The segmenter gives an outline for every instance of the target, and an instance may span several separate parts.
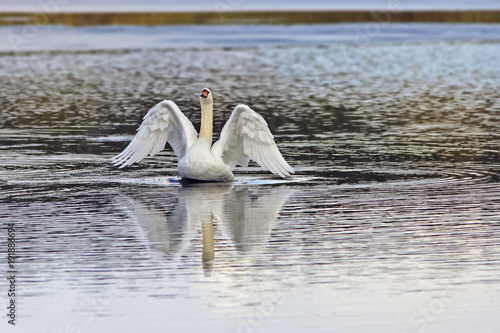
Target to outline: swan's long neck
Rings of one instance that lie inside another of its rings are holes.
[[[213,102],[210,100],[201,99],[201,106],[202,114],[201,119],[200,138],[205,138],[211,145],[212,143],[213,109]]]

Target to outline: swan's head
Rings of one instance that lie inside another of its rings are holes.
[[[207,88],[204,88],[201,93],[200,97],[200,101],[203,103],[210,102],[214,101],[213,100],[211,91]]]

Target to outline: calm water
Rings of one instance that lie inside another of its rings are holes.
[[[28,332],[203,332],[498,332],[500,325],[500,132],[500,42],[438,42],[421,42],[278,46],[241,46],[167,49],[9,53],[0,54],[0,219],[16,225],[18,257],[18,331]],[[215,132],[219,132],[236,103],[246,103],[266,117],[284,156],[297,171],[294,177],[283,182],[253,165],[237,171],[235,184],[180,186],[176,180],[176,158],[169,148],[158,157],[119,171],[105,160],[124,149],[147,110],[163,98],[173,99],[199,128],[198,91],[205,86],[211,87],[215,100]],[[3,308],[7,303],[5,278],[0,283]],[[0,234],[1,249],[6,249],[7,230]]]

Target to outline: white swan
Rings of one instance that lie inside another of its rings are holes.
[[[140,161],[148,155],[152,156],[163,150],[167,142],[171,145],[178,158],[178,170],[181,177],[185,179],[204,181],[215,181],[230,182],[235,180],[231,168],[237,164],[246,167],[250,159],[256,162],[263,168],[284,178],[295,172],[290,165],[285,161],[275,143],[272,135],[264,118],[246,105],[241,104],[236,106],[227,122],[223,128],[219,140],[212,145],[212,133],[213,99],[210,89],[204,88],[200,97],[202,118],[199,138],[192,124],[173,101],[165,100],[156,105],[146,114],[138,132],[128,146],[118,155],[110,160],[121,168]]]

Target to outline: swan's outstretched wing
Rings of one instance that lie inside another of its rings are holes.
[[[249,159],[254,160],[263,168],[284,178],[294,172],[292,168],[284,159],[275,143],[267,124],[263,117],[245,105],[239,104],[233,111],[229,119],[225,125],[221,133],[220,140],[215,143],[212,150],[215,154],[220,154],[224,162],[232,166],[237,164],[247,167]]]
[[[152,156],[163,150],[167,142],[171,145],[175,153],[179,159],[183,157],[187,150],[197,140],[197,133],[192,124],[180,110],[174,102],[169,100],[165,100],[152,107],[146,115],[135,136],[128,146],[118,155],[112,158],[111,161],[122,168],[140,161],[148,155]]]

